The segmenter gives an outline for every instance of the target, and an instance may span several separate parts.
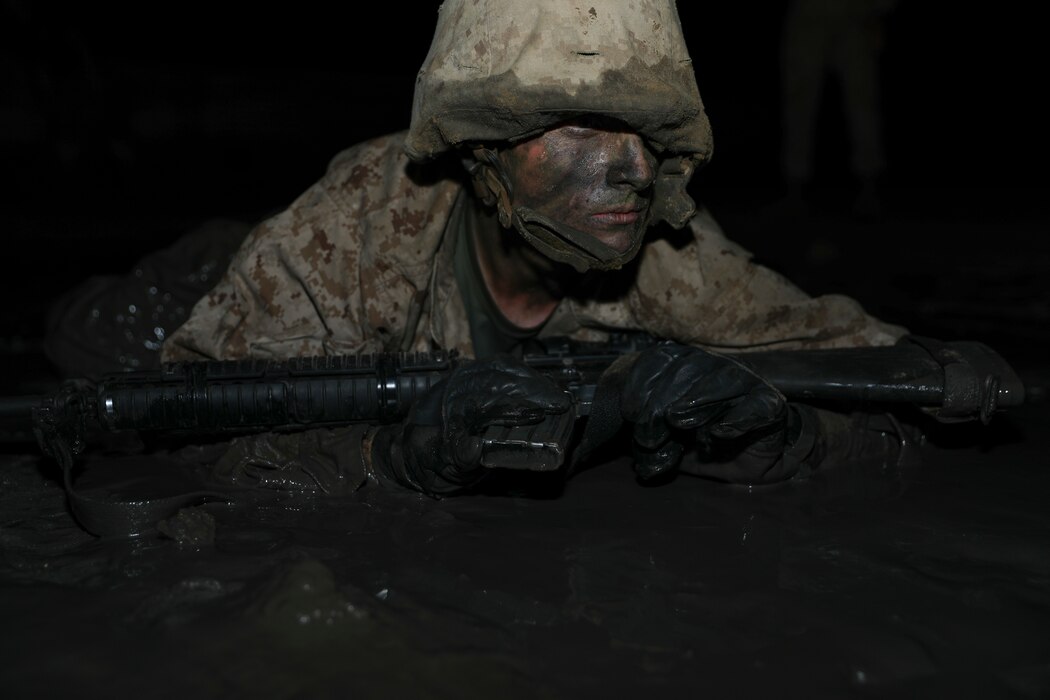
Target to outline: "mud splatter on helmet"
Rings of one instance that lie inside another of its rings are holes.
[[[712,149],[711,128],[701,100],[674,0],[527,0],[446,0],[441,6],[432,45],[417,78],[406,151],[413,160],[424,161],[456,148],[522,141],[570,119],[594,114],[617,119],[641,135],[662,161],[654,186],[651,221],[663,220],[680,229],[692,215],[696,206],[685,190],[694,170],[709,159]],[[609,269],[624,264],[623,255],[573,238],[587,235],[549,227],[550,222],[528,221],[515,214],[515,227],[545,254],[583,268]]]

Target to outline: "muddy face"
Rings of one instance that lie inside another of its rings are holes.
[[[624,252],[643,234],[648,220],[647,213],[652,201],[652,185],[656,175],[657,159],[639,135],[616,123],[589,119],[574,121],[550,130],[499,154],[509,180],[513,207],[528,207],[558,223],[586,233],[619,252]]]

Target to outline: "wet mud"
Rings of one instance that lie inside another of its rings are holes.
[[[0,458],[0,619],[0,684],[6,697],[197,697],[323,698],[374,697],[481,698],[679,697],[703,693],[717,697],[1038,698],[1050,696],[1050,520],[1045,431],[1050,405],[1039,401],[998,417],[986,429],[955,430],[925,448],[921,462],[899,472],[876,465],[832,471],[809,482],[763,490],[729,486],[684,476],[659,487],[639,487],[626,460],[615,458],[575,475],[565,486],[435,500],[417,494],[364,489],[351,497],[320,499],[275,492],[184,509],[151,532],[129,540],[86,535],[70,514],[55,464],[34,454],[9,451]],[[86,460],[81,480],[108,469],[125,469],[146,481],[165,464],[131,454]]]

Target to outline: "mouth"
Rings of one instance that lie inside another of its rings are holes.
[[[616,226],[633,225],[642,217],[644,208],[637,205],[631,205],[629,206],[614,207],[606,210],[594,213],[590,215],[590,219],[596,224],[603,226]]]
[[[597,224],[604,226],[616,226],[631,225],[637,222],[640,217],[640,212],[633,211],[631,212],[605,212],[592,215],[591,219]]]

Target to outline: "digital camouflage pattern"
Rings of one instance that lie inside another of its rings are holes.
[[[455,201],[467,185],[458,159],[438,159],[428,164],[413,164],[404,152],[404,132],[361,143],[335,156],[325,176],[284,211],[254,228],[221,281],[197,304],[186,323],[164,342],[163,360],[273,357],[447,348],[472,356],[469,328],[452,267],[456,236],[446,225]],[[540,336],[567,335],[578,339],[601,340],[613,329],[646,331],[658,336],[715,349],[830,347],[893,344],[906,330],[870,317],[856,301],[841,295],[808,296],[782,276],[751,261],[749,253],[727,239],[712,218],[702,209],[682,231],[656,226],[635,261],[620,270],[595,274],[586,288],[562,301]]]

